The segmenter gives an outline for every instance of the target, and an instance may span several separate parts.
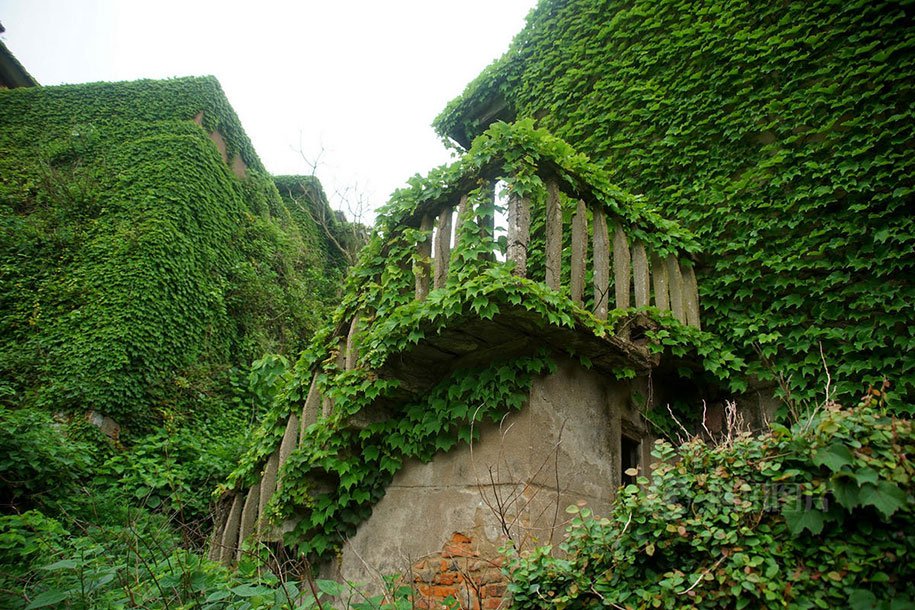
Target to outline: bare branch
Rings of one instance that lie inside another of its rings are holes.
[[[329,202],[316,191],[305,193],[303,198],[292,192],[286,193],[301,209],[309,214],[320,228],[328,242],[349,266],[355,265],[358,253],[369,236],[363,221],[371,207],[369,199],[365,192],[359,187],[358,182],[343,188],[335,188],[333,198],[341,204],[345,211],[333,211]],[[307,169],[308,175],[316,180],[326,149],[322,143],[316,155],[312,156],[305,153],[300,136],[300,145],[296,150]],[[309,206],[309,199],[313,199],[314,205]]]

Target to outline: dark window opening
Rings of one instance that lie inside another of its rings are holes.
[[[623,434],[621,438],[621,481],[623,485],[635,484],[637,477],[631,474],[627,474],[627,470],[640,468],[640,441],[634,439]]]

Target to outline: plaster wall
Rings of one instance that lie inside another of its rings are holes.
[[[479,440],[471,447],[464,446],[436,456],[430,463],[408,462],[397,475],[371,516],[345,545],[335,566],[328,566],[328,571],[351,582],[377,585],[381,574],[407,573],[423,559],[439,557],[457,533],[470,539],[474,556],[496,558],[498,549],[509,537],[520,547],[559,542],[564,531],[567,506],[584,500],[597,514],[606,513],[620,483],[620,432],[625,429],[629,435],[645,433],[632,402],[633,390],[645,381],[618,382],[570,361],[561,361],[555,373],[535,380],[526,407],[497,423],[481,424]],[[651,439],[642,439],[642,464],[646,464]]]

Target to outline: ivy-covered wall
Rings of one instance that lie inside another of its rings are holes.
[[[821,393],[825,383],[824,359],[841,395],[858,393],[861,384],[887,376],[903,394],[915,394],[915,286],[915,218],[912,213],[915,188],[915,45],[912,3],[900,2],[671,2],[599,0],[542,0],[505,56],[486,69],[435,121],[439,132],[465,142],[480,133],[492,118],[530,117],[590,156],[623,188],[643,195],[695,233],[704,247],[699,280],[705,327],[721,334],[750,360],[749,374],[769,379],[781,374],[797,399]]]
[[[320,258],[325,266],[342,268],[347,264],[346,259],[339,247],[345,247],[352,232],[352,225],[348,223],[342,213],[331,210],[326,195],[320,182],[316,177],[304,175],[273,176],[274,183],[286,208],[292,216],[299,224],[310,251]]]
[[[0,400],[11,406],[38,406],[58,411],[98,410],[137,430],[172,415],[189,413],[224,390],[233,366],[245,366],[266,352],[295,352],[313,331],[341,273],[341,264],[328,258],[314,219],[287,206],[263,167],[215,78],[187,78],[164,81],[142,81],[9,90],[0,92],[0,379]],[[219,130],[231,159],[239,155],[247,167],[245,179],[235,177],[207,132]],[[202,127],[193,121],[202,112]]]

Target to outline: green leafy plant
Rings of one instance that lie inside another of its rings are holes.
[[[161,519],[146,514],[137,510],[119,524],[92,527],[82,532],[65,531],[59,522],[34,510],[20,515],[0,517],[0,606],[23,608],[63,608],[82,609],[136,607],[169,609],[193,607],[214,610],[325,610],[333,606],[352,610],[405,610],[413,608],[411,588],[399,584],[396,578],[387,578],[385,593],[369,597],[362,594],[358,585],[325,579],[313,579],[307,571],[271,571],[265,568],[266,562],[244,562],[233,571],[177,544],[178,540]]]
[[[913,582],[915,471],[906,456],[915,448],[915,431],[910,420],[892,418],[885,409],[863,404],[854,409],[828,408],[789,428],[777,424],[764,436],[739,435],[717,448],[697,439],[676,448],[664,441],[657,442],[653,453],[658,460],[649,477],[640,476],[637,484],[623,488],[610,515],[599,519],[585,507],[571,507],[572,522],[558,555],[548,546],[522,556],[513,553],[506,573],[513,579],[509,587],[517,608],[661,607],[738,608],[753,607],[827,608],[832,607],[902,609],[915,601]]]
[[[10,409],[0,406],[0,470],[0,506],[4,512],[21,511],[39,505],[50,497],[71,493],[80,479],[88,475],[94,452],[93,446],[89,443],[77,441],[67,436],[65,423],[55,421],[48,413],[33,409]]]

